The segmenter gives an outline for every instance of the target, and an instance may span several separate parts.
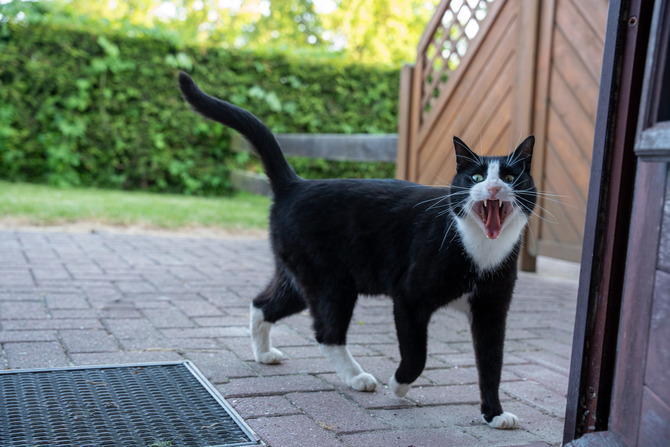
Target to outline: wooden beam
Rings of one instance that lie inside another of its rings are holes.
[[[396,161],[396,179],[409,180],[408,164],[410,137],[411,104],[412,84],[412,78],[414,69],[413,65],[406,64],[402,68],[400,76],[399,95],[398,128],[397,150]]]
[[[380,135],[370,134],[277,134],[276,138],[282,148],[283,153],[288,156],[299,156],[313,158],[322,158],[330,160],[345,161],[378,162],[395,162],[397,151],[397,134],[384,134]],[[233,134],[231,141],[231,149],[235,151],[245,151],[253,153],[251,146],[245,139],[238,134]]]
[[[519,74],[517,82],[516,112],[512,119],[512,135],[520,135],[523,139],[533,130],[534,89],[536,72],[538,40],[540,19],[540,2],[533,0],[524,0],[521,9],[521,22],[519,32]],[[526,230],[522,252],[520,256],[520,268],[524,271],[536,271],[536,253],[528,251],[530,232]],[[535,171],[531,174],[535,177],[542,176],[542,170],[535,167]]]

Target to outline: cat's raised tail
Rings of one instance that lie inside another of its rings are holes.
[[[179,86],[184,98],[195,111],[208,118],[219,122],[237,131],[249,141],[261,159],[275,197],[290,189],[291,185],[301,180],[286,160],[276,139],[268,127],[251,113],[239,107],[204,93],[186,73],[179,72]]]

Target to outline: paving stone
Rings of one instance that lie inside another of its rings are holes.
[[[168,338],[175,338],[179,337],[184,338],[210,338],[249,337],[249,329],[245,326],[231,326],[227,327],[218,327],[196,328],[163,329],[161,329],[161,333]]]
[[[285,359],[279,364],[269,365],[252,362],[248,362],[248,366],[261,376],[271,376],[295,374],[315,374],[334,373],[333,367],[323,356],[322,358],[294,359]]]
[[[36,330],[33,329],[29,330],[4,330],[0,331],[0,343],[17,342],[29,342],[48,341],[52,341],[56,339],[56,333],[52,330]]]
[[[226,349],[232,352],[242,360],[249,362],[255,361],[254,360],[253,352],[252,348],[251,341],[249,337],[238,337],[234,338],[225,338],[217,339]]]
[[[76,279],[81,278],[105,278],[105,272],[97,265],[93,263],[66,263],[65,267],[72,277]]]
[[[120,339],[135,338],[148,338],[157,337],[157,330],[147,321],[140,319],[106,319],[103,323],[116,338]]]
[[[478,384],[478,373],[476,367],[453,367],[455,368],[439,369],[433,369],[424,371],[423,375],[432,382],[437,385],[441,385]],[[504,367],[502,372],[501,379],[503,381],[519,380],[519,376],[510,372],[509,371],[510,367]]]
[[[48,294],[45,298],[48,309],[87,309],[90,307],[85,297],[80,295],[62,294]]]
[[[471,403],[475,404],[480,402],[480,394],[478,384],[471,384],[468,385],[432,386],[427,387],[415,386],[409,391],[407,397],[421,405],[445,405],[467,403]],[[501,401],[507,396],[501,395]]]
[[[529,403],[534,406],[543,410],[554,416],[561,417],[565,415],[566,401],[566,397],[552,391],[538,383],[530,380],[516,382],[508,382],[501,384],[501,391],[502,391],[516,398]]]
[[[142,281],[117,281],[116,285],[121,292],[125,294],[135,294],[150,293],[158,291],[155,286],[149,283]]]
[[[17,271],[14,267],[10,267],[10,268],[0,273],[0,283],[4,287],[9,288],[13,288],[22,287],[29,288],[34,287],[35,283],[35,279],[29,270],[26,269]]]
[[[523,365],[512,365],[507,367],[506,370],[512,373],[523,379],[529,379],[542,384],[545,387],[563,396],[567,396],[568,384],[568,376],[555,371],[555,370],[540,365],[528,363]]]
[[[43,342],[4,343],[4,350],[8,362],[8,366],[13,369],[55,368],[68,366],[68,359],[59,343],[52,341],[47,341]]]
[[[334,384],[338,392],[365,409],[379,409],[383,408],[388,409],[410,407],[417,405],[409,399],[396,397],[390,389],[385,385],[380,385],[372,392],[363,392],[354,390],[346,385],[342,382],[336,383],[331,379],[337,375],[333,374],[332,375],[318,376]]]
[[[220,315],[224,315],[222,311],[203,298],[196,295],[187,299],[186,300],[184,295],[182,295],[178,298],[170,298],[173,304],[174,304],[186,315],[190,317],[205,317],[214,319]]]
[[[240,398],[228,399],[228,401],[240,415],[244,420],[255,418],[294,415],[301,414],[301,410],[294,405],[284,396],[266,396],[262,397]]]
[[[248,423],[254,431],[258,433],[267,444],[273,447],[295,447],[299,445],[304,446],[335,447],[343,447],[346,445],[336,438],[334,433],[316,424],[306,416],[302,415],[287,416],[268,418],[261,418],[249,420]]]
[[[63,330],[59,331],[62,341],[68,352],[73,353],[111,352],[118,351],[118,346],[114,339],[104,330],[88,330]]]
[[[72,277],[65,267],[59,264],[44,264],[41,266],[36,266],[31,268],[34,277],[37,283],[40,283],[51,280],[65,280],[72,279]]]
[[[120,345],[126,350],[131,351],[142,351],[171,350],[179,352],[184,352],[194,350],[200,350],[210,352],[220,352],[221,346],[215,339],[207,338],[169,338],[161,337],[149,339],[144,338],[140,339],[127,339],[119,340]]]
[[[313,419],[337,434],[358,432],[382,429],[386,428],[385,424],[381,423],[367,412],[350,401],[344,398],[337,392],[329,391],[331,392],[295,393],[287,394],[286,397],[295,405],[300,408]]]
[[[233,353],[225,351],[208,352],[186,351],[183,355],[194,363],[198,369],[200,369],[207,378],[214,383],[222,383],[227,382],[232,378],[237,378],[256,377],[256,373],[243,362],[238,359]]]
[[[38,318],[36,319],[49,318],[45,307],[41,302],[0,302],[0,316],[3,320],[24,319],[28,316],[33,319]]]
[[[451,447],[474,446],[481,445],[477,439],[466,433],[452,428],[444,429],[418,429],[379,431],[342,436],[344,443],[350,447],[396,447],[429,446]]]
[[[7,320],[2,323],[2,327],[6,330],[20,330],[33,331],[47,329],[91,329],[102,328],[102,324],[98,319],[92,318],[74,318],[70,319],[66,318],[53,318],[51,319],[35,319]]]
[[[473,424],[480,424],[485,427],[481,420],[479,404],[471,405],[458,405],[423,407],[415,406],[410,408],[388,409],[370,410],[375,417],[388,426],[396,429],[409,430],[419,428],[445,428],[457,426],[469,426]]]
[[[309,392],[333,390],[332,386],[312,376],[306,375],[282,376],[251,378],[233,379],[223,387],[226,397],[246,397],[262,395],[282,395],[294,392]]]
[[[434,355],[433,357],[443,362],[447,365],[455,367],[471,367],[476,365],[474,354],[473,352],[462,353],[441,355]]]
[[[183,314],[179,309],[172,307],[168,307],[164,309],[149,309],[143,310],[143,313],[154,326],[158,328],[189,328],[194,327],[194,322]]]
[[[520,421],[521,427],[513,430],[497,430],[489,427],[482,423],[463,428],[462,430],[477,440],[471,446],[479,446],[483,447],[497,445],[524,447],[530,447],[537,442],[537,436],[534,434],[524,429],[524,421]],[[548,447],[548,444],[544,443],[542,447]]]
[[[99,317],[99,312],[94,309],[58,309],[56,310],[50,310],[51,317],[55,320],[90,320],[95,319]]]

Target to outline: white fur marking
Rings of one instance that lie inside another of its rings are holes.
[[[486,422],[482,414],[482,418],[490,427],[498,429],[513,429],[519,427],[519,422],[518,417],[513,414],[507,412],[503,412],[503,413],[499,415],[494,417],[491,422]]]
[[[500,182],[499,172],[500,168],[500,164],[499,161],[493,161],[488,164],[487,177],[485,183],[486,187],[492,186],[496,186],[495,184]]]
[[[396,379],[394,374],[389,381],[389,388],[393,391],[394,395],[400,398],[405,397],[411,388],[411,384],[402,384],[398,383]]]
[[[373,391],[377,385],[377,380],[370,374],[366,373],[351,355],[346,345],[330,345],[320,344],[320,348],[339,376],[348,386],[358,391]]]
[[[250,328],[253,352],[255,361],[259,363],[268,364],[279,364],[284,357],[283,353],[271,345],[270,332],[272,324],[264,320],[263,311],[251,304],[250,311]]]
[[[453,310],[465,314],[470,320],[471,316],[471,312],[469,300],[471,293],[465,293],[459,298],[448,303],[448,308]]]
[[[505,223],[503,230],[498,238],[489,240],[479,226],[476,218],[469,215],[464,218],[456,217],[456,223],[464,246],[468,254],[477,265],[481,271],[485,271],[494,268],[507,258],[516,244],[527,221],[526,216],[519,212],[515,212]]]

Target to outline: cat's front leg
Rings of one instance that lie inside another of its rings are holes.
[[[427,330],[431,312],[419,309],[415,309],[397,300],[394,304],[394,315],[401,357],[400,365],[389,381],[389,387],[397,397],[403,397],[411,390],[411,385],[421,374],[425,366],[427,354]]]
[[[471,299],[471,328],[476,361],[478,371],[480,392],[482,401],[481,405],[482,419],[490,426],[497,429],[512,429],[519,426],[519,420],[515,415],[503,411],[499,397],[499,388],[503,362],[503,356],[505,329],[507,310],[511,296],[511,290],[508,294],[503,294],[497,293],[489,296],[473,295]]]

